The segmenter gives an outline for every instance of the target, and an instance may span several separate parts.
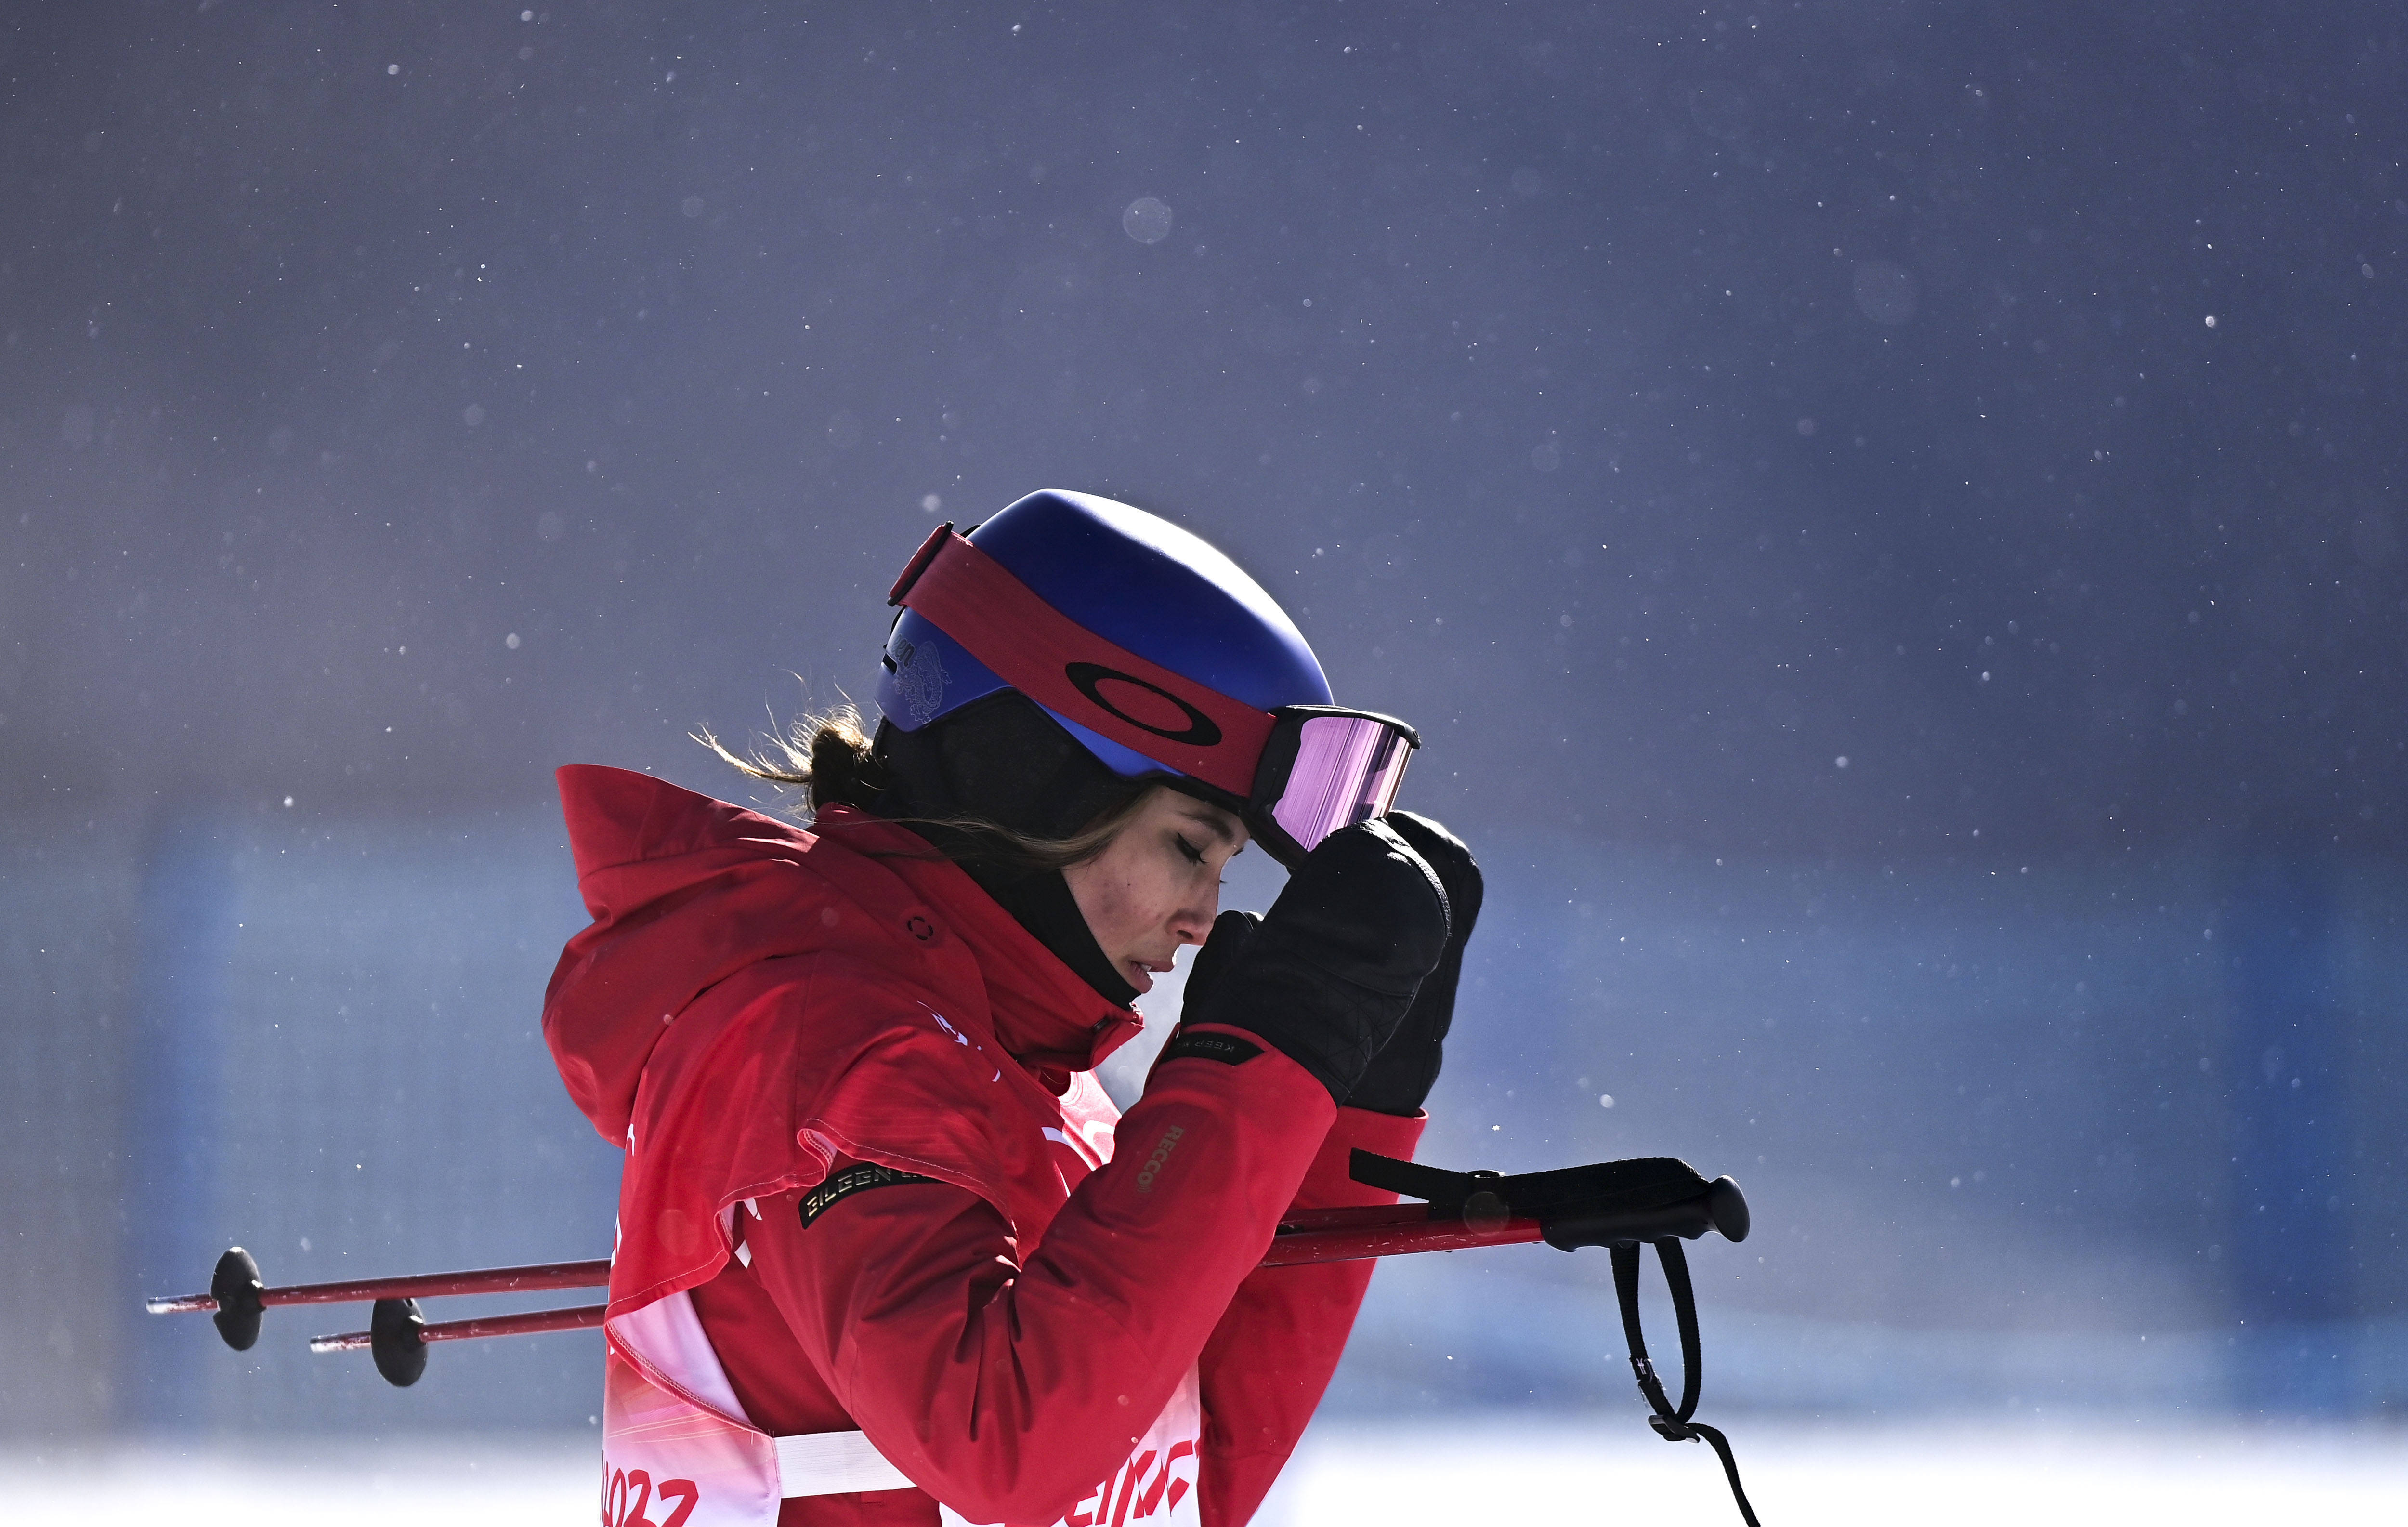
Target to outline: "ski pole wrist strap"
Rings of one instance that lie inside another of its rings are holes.
[[[1683,1396],[1677,1408],[1670,1403],[1645,1347],[1638,1299],[1641,1262],[1641,1244],[1618,1241],[1609,1246],[1615,1287],[1634,1375],[1642,1396],[1651,1407],[1649,1426],[1669,1442],[1706,1440],[1719,1458],[1740,1512],[1748,1527],[1760,1527],[1742,1488],[1730,1446],[1718,1429],[1690,1420],[1698,1401],[1701,1380],[1701,1348],[1693,1289],[1681,1241],[1673,1236],[1654,1242],[1674,1306],[1683,1362]]]

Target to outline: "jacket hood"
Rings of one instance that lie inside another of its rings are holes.
[[[846,949],[866,924],[838,913],[905,898],[925,903],[969,945],[986,980],[996,1037],[1004,1050],[1035,1073],[1089,1069],[1141,1027],[1134,1012],[1110,1004],[1016,923],[953,864],[930,858],[928,845],[904,828],[836,806],[823,813],[812,832],[634,771],[578,764],[556,771],[581,895],[595,922],[569,941],[547,991],[542,1030],[571,1098],[606,1140],[625,1145],[645,1066],[674,1019],[701,993],[759,960]]]

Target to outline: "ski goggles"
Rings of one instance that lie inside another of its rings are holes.
[[[1389,716],[1331,706],[1297,705],[1265,712],[1118,646],[1063,614],[947,524],[931,535],[895,583],[888,603],[916,611],[1010,685],[1045,708],[1209,788],[1214,800],[1238,812],[1269,854],[1291,867],[1332,832],[1389,811],[1419,736],[1411,727]]]
[[[1392,808],[1412,751],[1420,745],[1418,734],[1408,725],[1383,714],[1301,705],[1272,712],[1273,729],[1264,750],[1244,814],[1272,857],[1291,865],[1333,831],[1385,814]]]

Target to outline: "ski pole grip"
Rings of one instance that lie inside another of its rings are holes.
[[[1725,1174],[1709,1183],[1708,1210],[1714,1226],[1726,1238],[1734,1243],[1744,1242],[1749,1232],[1751,1222],[1747,1201],[1736,1181]]]
[[[1713,1231],[1735,1242],[1743,1240],[1751,1228],[1748,1205],[1740,1187],[1727,1175],[1708,1181],[1684,1161],[1668,1158],[1646,1158],[1508,1176],[1486,1171],[1455,1172],[1357,1150],[1352,1155],[1351,1174],[1355,1181],[1426,1201],[1433,1219],[1461,1219],[1478,1229],[1502,1223],[1509,1217],[1535,1218],[1543,1226],[1543,1239],[1559,1249],[1655,1241],[1674,1237],[1695,1239]]]
[[[1583,1246],[1654,1242],[1674,1237],[1696,1239],[1715,1231],[1735,1243],[1744,1239],[1750,1228],[1747,1202],[1735,1181],[1727,1175],[1715,1179],[1693,1196],[1664,1204],[1636,1208],[1624,1207],[1566,1211],[1545,1218],[1543,1238],[1553,1246],[1569,1251]]]

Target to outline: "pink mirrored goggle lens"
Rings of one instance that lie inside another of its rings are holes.
[[[1386,813],[1394,802],[1412,747],[1404,734],[1386,723],[1357,716],[1310,716],[1301,723],[1298,750],[1283,789],[1271,810],[1273,820],[1308,853],[1331,832]]]

